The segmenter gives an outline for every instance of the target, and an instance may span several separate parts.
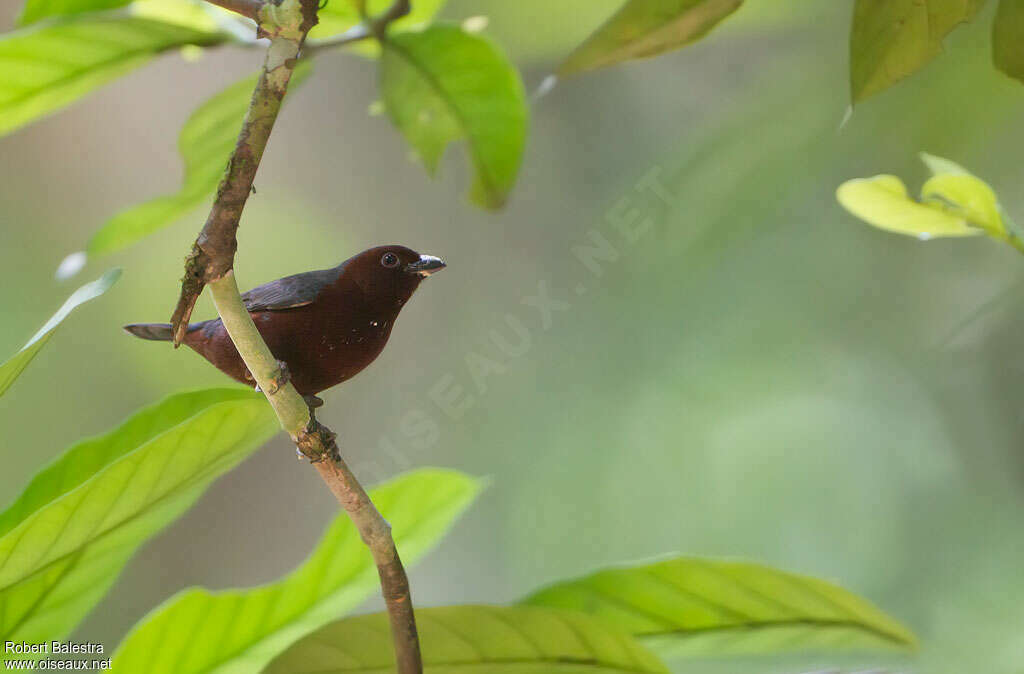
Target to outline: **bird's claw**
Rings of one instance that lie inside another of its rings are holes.
[[[304,395],[303,399],[307,405],[310,416],[310,425],[314,424],[316,421],[315,411],[324,405],[324,401],[315,395]]]

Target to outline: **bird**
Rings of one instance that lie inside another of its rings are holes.
[[[283,365],[287,378],[304,398],[312,410],[323,404],[316,394],[354,377],[378,357],[386,345],[399,314],[424,279],[447,267],[441,258],[420,253],[401,245],[388,245],[370,248],[329,269],[311,271],[282,278],[253,288],[240,297],[272,354]],[[189,324],[183,342],[224,373],[243,384],[254,385],[254,380],[231,340],[221,318]],[[173,341],[172,325],[163,323],[142,323],[123,326],[125,331],[144,340]]]

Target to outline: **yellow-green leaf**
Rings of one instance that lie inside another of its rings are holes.
[[[984,0],[856,0],[850,40],[850,71],[852,100],[856,103],[884,90],[920,69],[941,52],[943,40],[956,26],[973,18],[984,4]]]
[[[743,0],[630,0],[574,51],[558,69],[558,75],[566,75],[607,66],[633,59],[652,57],[667,51],[680,48],[703,37],[721,21],[739,8]]]
[[[425,669],[428,674],[650,674],[667,672],[665,665],[628,635],[580,612],[534,607],[453,606],[417,610],[416,614]],[[375,614],[355,617],[334,622],[297,642],[270,664],[263,674],[295,674],[299,672],[315,672],[319,674],[364,674],[393,672],[394,660],[386,615]]]
[[[136,17],[86,15],[36,25],[6,34],[0,40],[0,136],[71,103],[104,84],[137,68],[162,51],[190,44],[203,46],[221,43],[227,38],[221,33],[197,31],[186,27]]]
[[[76,307],[105,293],[117,280],[121,274],[121,269],[114,269],[105,273],[102,277],[78,288],[49,320],[19,351],[0,366],[0,397],[2,397],[47,342],[60,324]]]
[[[139,412],[108,434],[78,443],[35,477],[19,498],[0,517],[0,635],[7,640],[38,642],[65,637],[103,596],[138,547],[190,507],[215,478],[238,464],[278,429],[276,418],[263,396],[239,387],[180,394]]]
[[[523,604],[583,611],[624,632],[631,633],[657,653],[670,657],[692,657],[816,650],[907,650],[916,647],[915,638],[907,629],[863,599],[833,584],[756,564],[696,558],[677,558],[652,564],[609,569],[545,588],[523,600]]]
[[[1005,74],[1024,82],[1024,23],[1024,0],[1000,0],[993,29],[993,57],[996,67]]]
[[[879,228],[919,238],[972,236],[982,233],[981,229],[970,225],[964,217],[956,215],[937,205],[919,203],[910,198],[904,184],[898,177],[890,175],[880,175],[870,178],[856,179],[845,182],[837,189],[837,198],[841,205],[857,217]]]
[[[351,610],[377,590],[379,582],[373,560],[346,514],[341,512],[328,529],[310,558],[287,576],[266,586],[215,593],[201,588],[189,589],[168,601],[143,620],[123,642],[114,656],[113,671],[125,674],[229,674],[258,673],[267,662],[299,638]],[[483,485],[480,481],[454,471],[427,469],[403,475],[371,491],[371,498],[391,524],[397,546],[406,565],[415,562],[445,534],[455,519],[472,503]]]
[[[87,248],[88,255],[98,255],[123,249],[170,224],[204,202],[216,189],[236,142],[257,79],[255,75],[237,82],[208,100],[193,113],[179,133],[178,149],[184,163],[184,181],[178,193],[158,197],[120,212],[105,223],[90,239]],[[311,73],[311,61],[302,61],[296,69],[289,88],[292,93]]]
[[[932,177],[922,187],[922,202],[927,205],[933,205],[954,215],[963,217],[970,225],[982,228],[992,235],[999,237],[1007,234],[995,192],[982,180],[972,175],[944,173]]]
[[[525,93],[518,72],[491,41],[452,25],[435,25],[423,31],[396,34],[386,42],[380,64],[380,90],[389,116],[416,151],[430,174],[434,172],[447,144],[465,139],[475,176],[470,198],[488,209],[502,206],[517,177],[525,144],[528,115]]]

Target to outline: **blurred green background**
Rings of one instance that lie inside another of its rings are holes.
[[[275,131],[242,225],[237,273],[244,288],[298,271],[329,266],[370,245],[397,242],[446,257],[451,267],[422,288],[401,319],[385,355],[359,378],[328,394],[324,419],[338,431],[356,472],[374,482],[415,465],[443,465],[494,478],[488,492],[437,552],[411,573],[419,604],[513,600],[543,583],[613,563],[675,552],[748,558],[838,581],[913,626],[924,642],[917,659],[813,657],[676,664],[680,672],[792,672],[855,665],[937,673],[1024,672],[1024,353],[1016,342],[1024,329],[1024,260],[987,239],[920,242],[868,229],[837,207],[833,190],[843,179],[893,171],[916,187],[926,176],[915,155],[922,150],[955,159],[991,183],[1015,219],[1023,221],[1024,87],[993,71],[987,50],[991,12],[954,34],[946,52],[921,74],[859,107],[845,126],[850,2],[751,0],[707,40],[677,53],[568,81],[535,103],[527,161],[508,209],[495,217],[467,206],[462,152],[454,151],[431,183],[386,120],[366,113],[375,96],[374,64],[336,52],[317,59],[315,76],[292,100]],[[109,428],[138,407],[183,388],[223,384],[226,379],[191,352],[131,339],[118,329],[125,322],[166,320],[175,302],[183,258],[206,213],[201,211],[112,259],[97,260],[73,283],[54,282],[55,265],[119,208],[178,186],[177,130],[200,101],[255,69],[259,53],[220,48],[191,63],[174,53],[0,143],[1,355],[16,351],[79,283],[118,263],[126,276],[108,295],[76,312],[2,402],[0,501],[10,501],[37,470],[74,440]],[[303,559],[336,509],[333,499],[282,436],[210,490],[195,509],[143,548],[77,636],[113,646],[140,616],[183,586],[247,586],[275,578]],[[490,32],[509,49],[531,89],[618,4],[615,0],[557,3],[450,0],[448,17],[488,16]],[[596,230],[620,253],[595,277],[573,252]],[[567,305],[547,327],[527,302],[541,283]],[[627,243],[610,220],[633,208],[651,227],[635,244]],[[530,333],[524,353],[509,358],[492,343],[492,331],[515,343],[508,315]],[[442,411],[429,391],[458,387],[467,410],[457,418]],[[472,376],[473,353],[502,364],[479,388]],[[403,434],[403,418],[435,423],[436,437]],[[667,205],[642,184],[662,183],[673,197]],[[4,3],[0,26],[11,27],[18,3]],[[205,297],[197,316],[213,314]]]

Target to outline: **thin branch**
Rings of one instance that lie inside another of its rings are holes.
[[[383,13],[373,20],[374,33],[381,34],[391,22],[408,15],[411,11],[411,4],[410,0],[397,0]]]
[[[210,284],[211,295],[227,331],[253,377],[272,405],[284,430],[289,434],[301,453],[313,462],[324,481],[348,514],[371,553],[377,568],[383,595],[390,620],[398,673],[403,674],[422,674],[422,663],[409,583],[393,539],[390,526],[376,508],[355,476],[341,457],[333,432],[312,418],[304,401],[292,385],[285,380],[280,366],[259,334],[248,311],[240,297],[233,271],[229,271],[225,276]]]
[[[313,461],[319,473],[352,520],[374,558],[391,624],[398,674],[422,674],[422,664],[409,584],[388,525],[341,457],[332,431],[317,422],[262,338],[240,296],[233,270],[238,222],[309,28],[316,24],[317,0],[284,0],[279,4],[264,6],[258,19],[262,34],[271,38],[265,63],[210,215],[187,260],[181,296],[173,318],[177,344],[186,329],[194,304],[204,287],[209,284],[213,301],[227,331],[252,376],[272,406],[284,430],[289,434],[301,454]]]
[[[219,6],[241,15],[259,23],[260,20],[259,15],[264,3],[260,0],[206,0],[211,4]]]
[[[373,37],[374,35],[365,25],[361,24],[332,37],[318,40],[312,40],[307,42],[303,50],[304,56],[311,56],[326,50],[344,46]]]

